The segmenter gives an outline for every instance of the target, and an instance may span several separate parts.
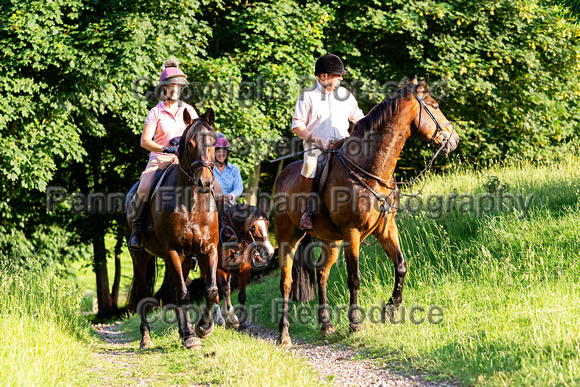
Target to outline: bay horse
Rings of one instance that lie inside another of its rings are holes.
[[[242,204],[235,204],[224,210],[225,225],[224,230],[228,227],[235,236],[233,241],[220,243],[217,277],[220,298],[224,301],[221,313],[219,307],[219,297],[216,301],[216,324],[221,325],[227,323],[228,327],[241,330],[246,329],[247,315],[245,311],[246,293],[246,286],[251,272],[254,259],[261,260],[268,260],[274,253],[274,249],[270,243],[268,231],[269,223],[268,215],[265,211],[267,203],[265,200],[260,202],[259,207]],[[231,303],[229,281],[233,273],[238,273],[238,284],[239,288],[238,299],[240,306],[240,320],[236,315]]]
[[[428,94],[427,76],[420,84],[416,79],[384,99],[356,124],[350,137],[345,140],[341,149],[337,150],[330,161],[327,182],[318,194],[323,207],[314,216],[316,230],[307,232],[321,241],[321,254],[316,266],[319,301],[318,317],[322,337],[335,332],[328,309],[326,285],[331,267],[337,259],[340,248],[340,241],[344,241],[344,251],[347,268],[347,282],[350,292],[349,331],[353,332],[362,328],[357,305],[357,295],[361,280],[359,269],[359,247],[368,235],[374,235],[394,265],[395,275],[395,287],[388,303],[390,308],[397,307],[403,302],[402,293],[406,271],[406,262],[401,251],[395,217],[399,192],[393,174],[401,151],[407,139],[412,135],[425,139],[439,146],[448,154],[457,147],[459,138],[452,125],[439,109],[438,103]],[[292,285],[292,270],[296,248],[306,233],[299,228],[301,214],[296,199],[302,195],[299,191],[299,181],[302,161],[297,161],[286,167],[279,176],[275,185],[275,235],[279,248],[279,260],[281,271],[280,289],[283,297],[281,318],[279,324],[279,345],[289,348],[292,344],[289,334],[288,300]]]
[[[154,303],[151,298],[155,281],[155,257],[164,258],[173,283],[173,302],[178,306],[176,311],[180,336],[185,349],[199,349],[202,345],[200,339],[208,336],[212,333],[214,324],[211,313],[211,306],[218,294],[216,275],[218,257],[219,225],[218,211],[212,193],[214,148],[216,133],[212,127],[214,120],[214,112],[210,108],[204,118],[192,119],[188,114],[184,114],[184,120],[188,126],[181,137],[178,152],[178,163],[168,167],[164,177],[151,198],[148,212],[144,221],[144,251],[130,250],[133,262],[134,275],[128,300],[129,309],[138,313],[141,319],[140,329],[142,336],[140,349],[148,348],[153,344],[150,335],[150,328],[146,316]],[[206,282],[205,292],[206,306],[193,331],[188,310],[184,306],[189,304],[190,296],[185,283],[189,270],[188,266],[183,266],[184,261],[193,255],[198,257],[201,273]],[[132,202],[127,202],[128,231],[132,229]],[[131,198],[138,187],[136,183],[126,197]]]

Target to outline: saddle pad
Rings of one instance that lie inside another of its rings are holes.
[[[327,151],[329,152],[323,152],[318,158],[317,171],[315,177],[315,188],[314,190],[318,193],[322,193],[325,186],[328,178],[330,161],[335,152]],[[332,144],[331,150],[341,149],[344,143],[344,139]]]
[[[152,201],[155,195],[162,183],[164,178],[167,173],[167,171],[171,168],[171,164],[170,166],[163,170],[160,170],[156,171],[155,178],[153,185],[152,185],[154,188],[150,196],[150,200],[148,201]]]

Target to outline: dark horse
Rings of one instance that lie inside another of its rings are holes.
[[[225,223],[235,236],[234,240],[220,245],[217,279],[220,297],[224,302],[221,313],[219,309],[219,299],[216,299],[216,321],[217,325],[223,325],[225,316],[225,322],[231,328],[245,329],[247,316],[244,309],[246,298],[246,287],[252,268],[253,259],[268,259],[274,254],[274,250],[269,240],[268,234],[269,220],[265,211],[266,201],[262,201],[258,207],[242,204],[235,204],[224,211]],[[240,321],[234,312],[231,302],[229,280],[232,273],[238,273],[238,281],[239,289],[238,300],[240,304]]]
[[[213,331],[211,307],[218,294],[216,275],[218,256],[219,222],[216,204],[212,194],[214,147],[216,134],[212,127],[214,120],[214,111],[210,109],[203,119],[192,120],[188,114],[184,119],[188,125],[180,140],[178,155],[179,163],[170,166],[157,190],[150,200],[150,207],[144,225],[150,225],[144,233],[144,251],[130,250],[133,261],[134,276],[129,297],[129,308],[138,313],[141,319],[140,329],[142,334],[141,349],[152,346],[150,330],[146,315],[155,302],[151,299],[155,278],[155,257],[160,257],[164,259],[173,282],[173,302],[180,307],[176,311],[180,335],[183,345],[187,348],[201,348],[200,338],[208,337]],[[186,259],[192,255],[198,257],[201,272],[206,282],[205,292],[206,306],[194,334],[189,313],[183,306],[189,304],[190,298],[185,282],[190,268],[182,265]],[[129,216],[132,212],[132,203],[127,203],[128,231],[132,228],[132,220]],[[130,191],[128,198],[132,197],[137,187],[137,183]]]
[[[354,128],[351,136],[346,139],[341,149],[334,154],[330,162],[327,182],[319,194],[323,207],[315,216],[315,231],[308,233],[320,240],[322,245],[320,260],[316,263],[319,301],[318,317],[322,336],[335,332],[328,309],[326,285],[331,267],[337,259],[340,248],[340,241],[344,241],[344,248],[348,277],[347,281],[350,292],[349,327],[351,332],[359,330],[362,326],[357,306],[357,295],[361,280],[359,269],[359,246],[369,234],[375,237],[393,263],[395,271],[395,287],[388,304],[397,307],[402,303],[402,293],[406,268],[406,263],[400,248],[395,216],[398,199],[398,191],[393,174],[401,151],[407,139],[413,134],[440,146],[447,154],[456,148],[459,138],[453,127],[440,110],[437,103],[428,95],[427,78],[418,85],[415,78],[412,83],[398,90],[372,109]],[[300,206],[293,203],[301,195],[299,191],[299,179],[302,162],[298,161],[285,168],[276,182],[275,233],[279,248],[279,259],[281,270],[282,314],[279,326],[280,335],[279,342],[284,347],[292,346],[289,334],[288,300],[292,284],[292,266],[297,246],[306,233],[298,228],[300,221]]]

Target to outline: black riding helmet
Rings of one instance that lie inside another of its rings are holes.
[[[316,61],[315,68],[315,77],[325,73],[332,74],[336,74],[345,75],[349,73],[344,69],[342,60],[337,56],[331,53],[326,53],[328,54],[322,56]]]

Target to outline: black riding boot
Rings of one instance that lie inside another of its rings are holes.
[[[315,178],[307,178],[301,175],[300,176],[300,183],[299,181],[301,195],[306,195],[306,199],[302,203],[301,213],[300,228],[305,231],[314,231],[314,223],[312,217],[314,210],[315,202],[316,198],[313,193],[314,182]]]
[[[143,234],[141,228],[143,217],[145,213],[144,209],[146,208],[147,202],[141,201],[137,196],[134,203],[135,207],[134,211],[136,215],[133,220],[133,231],[130,237],[129,242],[129,248],[136,250],[143,250]]]

